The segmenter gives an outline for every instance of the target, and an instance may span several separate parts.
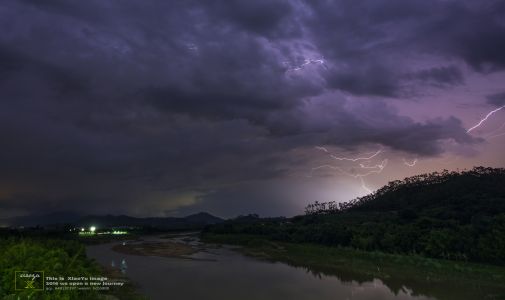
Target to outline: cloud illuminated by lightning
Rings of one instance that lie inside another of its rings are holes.
[[[372,193],[372,190],[366,186],[365,182],[363,178],[364,177],[359,177],[361,183],[361,187],[365,190],[366,190],[368,194]]]
[[[384,169],[387,165],[388,161],[388,159],[384,159],[381,163],[373,167],[377,169],[365,173],[359,174],[352,174],[337,166],[329,165],[328,164],[319,166],[314,168],[312,168],[311,173],[308,177],[312,177],[313,172],[319,169],[328,168],[330,169],[339,171],[340,173],[350,177],[355,178],[360,180],[361,186],[367,193],[372,193],[372,190],[366,186],[366,184],[363,178],[373,174],[380,174]]]
[[[490,116],[504,108],[505,108],[505,105],[502,106],[496,109],[491,111],[482,119],[475,125],[467,130],[467,133],[471,132],[473,130],[481,126]]]
[[[496,134],[488,137],[490,139],[496,138],[497,137],[504,136],[505,134],[505,132],[501,132],[503,133]]]
[[[501,136],[505,134],[505,132],[501,132],[501,130],[505,127],[505,123],[504,122],[501,126],[489,133],[486,137],[486,138],[490,139]]]

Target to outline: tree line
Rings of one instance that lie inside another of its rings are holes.
[[[429,257],[500,264],[505,264],[505,169],[478,167],[468,171],[454,172],[445,171],[419,175],[400,180],[393,181],[372,194],[343,203],[330,202],[324,203],[315,202],[306,207],[305,214],[288,219],[268,220],[259,218],[253,222],[238,222],[233,220],[209,227],[205,230],[215,233],[236,234],[252,234],[275,240],[300,243],[306,242],[330,246],[349,247],[362,250],[421,255]]]

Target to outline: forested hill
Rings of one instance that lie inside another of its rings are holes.
[[[344,203],[315,203],[307,206],[305,215],[294,217],[288,220],[271,220],[259,219],[255,222],[228,221],[222,224],[208,228],[209,232],[232,234],[239,233],[262,235],[270,239],[299,243],[304,242],[322,244],[330,246],[342,246],[372,251],[376,250],[393,253],[418,254],[431,257],[505,264],[505,169],[478,167],[468,171],[424,174],[392,182],[370,195]]]
[[[505,213],[505,169],[499,168],[491,168],[477,167],[471,170],[460,172],[436,172],[428,174],[423,174],[391,182],[374,193],[339,205],[335,205],[331,203],[318,203],[308,206],[307,213],[325,213],[343,210],[359,212],[398,212],[408,214],[422,214],[437,218],[454,219],[461,221],[470,221],[475,215],[490,216]]]

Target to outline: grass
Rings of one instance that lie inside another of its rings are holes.
[[[274,262],[283,262],[293,266],[303,268],[317,276],[326,275],[336,276],[343,281],[355,281],[359,282],[370,281],[376,278],[380,279],[392,290],[397,292],[407,287],[415,293],[431,296],[435,296],[439,299],[473,299],[499,299],[505,299],[505,267],[427,258],[421,256],[388,254],[380,252],[374,252],[360,251],[348,248],[323,246],[319,245],[286,243],[268,240],[261,236],[237,234],[216,234],[206,233],[202,235],[202,241],[223,244],[230,244],[244,246],[239,250],[244,254]]]
[[[29,295],[31,299],[109,299],[136,300],[147,299],[137,293],[135,285],[117,270],[103,268],[96,262],[83,255],[84,247],[81,243],[74,241],[53,239],[31,238],[14,238],[10,239],[0,239],[0,299],[27,299]],[[43,270],[45,276],[57,277],[76,276],[105,276],[112,280],[119,280],[126,283],[120,287],[111,287],[110,290],[100,291],[58,290],[32,291],[26,290],[18,291],[14,290],[14,280],[15,272],[21,270],[33,271]]]

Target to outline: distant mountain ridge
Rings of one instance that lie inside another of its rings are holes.
[[[184,217],[158,217],[140,218],[123,215],[113,216],[115,215],[97,216],[85,216],[77,221],[77,225],[84,226],[94,225],[103,227],[118,226],[148,226],[160,228],[169,228],[191,226],[189,225],[198,226],[210,225],[223,222],[224,220],[208,213],[202,212]]]
[[[103,227],[118,226],[135,226],[144,227],[149,226],[163,229],[167,229],[191,227],[196,227],[220,223],[225,220],[205,212],[201,212],[184,217],[151,217],[145,218],[133,217],[125,215],[83,215],[73,212],[56,212],[54,213],[40,215],[22,216],[4,219],[0,220],[0,225],[7,226],[43,226],[54,225],[71,224],[77,226],[89,226],[91,225]]]

